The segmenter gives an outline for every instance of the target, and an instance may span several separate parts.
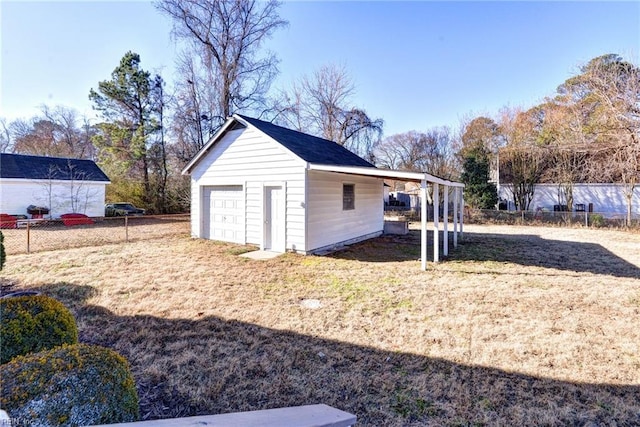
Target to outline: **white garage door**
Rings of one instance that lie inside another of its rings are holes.
[[[203,205],[204,209],[203,216],[203,237],[211,239],[237,243],[244,243],[244,195],[243,188],[240,184],[239,186],[216,186],[204,187],[203,200]]]

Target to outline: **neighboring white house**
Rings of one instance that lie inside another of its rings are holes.
[[[49,209],[49,213],[46,217],[57,218],[66,213],[81,213],[91,217],[99,217],[104,216],[104,209],[106,185],[110,183],[109,179],[99,167],[92,160],[86,160],[0,153],[0,213],[19,215],[28,215],[27,210],[28,206],[33,205]]]
[[[607,217],[618,216],[625,216],[627,212],[627,202],[622,184],[610,184],[592,183],[590,184],[574,184],[573,191],[573,210],[584,210],[602,214]],[[557,184],[536,184],[533,197],[529,206],[530,210],[534,211],[539,209],[553,211],[555,206],[567,204],[559,194]],[[508,201],[508,210],[515,210],[512,189],[510,184],[501,184],[499,197]],[[636,187],[632,201],[632,214],[640,217],[640,187]]]

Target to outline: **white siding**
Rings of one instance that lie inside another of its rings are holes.
[[[624,193],[624,189],[622,185],[612,184],[576,184],[573,189],[574,209],[576,204],[585,204],[585,208],[588,209],[589,203],[593,203],[593,211],[597,213],[601,213],[607,216],[613,216],[614,214],[625,215],[627,211],[627,202]],[[554,205],[566,203],[560,203],[558,197],[558,186],[554,184],[540,184],[535,186],[534,196],[530,206],[530,210],[536,210],[540,208],[553,211]],[[632,201],[632,213],[635,215],[640,215],[640,187],[636,187]],[[513,209],[513,194],[509,184],[501,185],[500,197],[511,202],[510,205]]]
[[[28,215],[26,210],[29,205],[35,205],[49,208],[51,217],[58,218],[63,214],[72,212],[81,213],[91,217],[104,217],[105,191],[106,183],[79,181],[62,181],[7,179],[2,179],[0,183],[0,213]]]
[[[243,185],[245,196],[246,221],[245,226],[246,243],[260,245],[263,241],[263,202],[265,185],[286,185],[286,249],[304,250],[305,188],[304,190],[305,163],[280,145],[252,128],[229,131],[212,147],[211,151],[196,164],[192,172],[192,196],[191,207],[192,237],[202,237],[201,202],[203,186],[220,185]]]
[[[307,251],[309,251],[375,233],[382,232],[384,223],[383,214],[383,181],[379,178],[314,171],[308,171],[308,198]],[[355,209],[343,211],[343,199],[342,194],[343,184],[355,184]]]

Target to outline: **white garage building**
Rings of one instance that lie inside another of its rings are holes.
[[[305,254],[344,242],[353,242],[380,235],[383,229],[383,179],[377,177],[342,174],[310,168],[310,164],[375,169],[372,165],[336,143],[244,116],[234,115],[184,169],[183,174],[190,174],[192,185],[191,228],[192,236],[238,243],[259,245],[261,249],[282,252],[289,250]]]
[[[445,181],[428,174],[381,170],[336,143],[245,116],[233,115],[220,130],[184,168],[183,174],[191,176],[191,235],[197,237],[246,244],[258,245],[261,249],[278,252],[293,251],[305,254],[318,252],[342,244],[352,243],[381,235],[384,227],[384,178],[393,178],[422,183],[422,190],[426,193],[427,181],[437,189],[444,186],[444,198],[454,189],[453,205],[456,210],[462,204],[462,184]],[[426,209],[423,218],[422,259],[424,268],[426,260]],[[438,260],[437,235],[434,244],[434,259]],[[454,214],[454,233],[457,218]]]

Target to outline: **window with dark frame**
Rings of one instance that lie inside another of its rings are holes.
[[[343,184],[343,210],[355,210],[355,184]]]

